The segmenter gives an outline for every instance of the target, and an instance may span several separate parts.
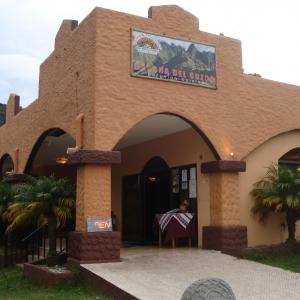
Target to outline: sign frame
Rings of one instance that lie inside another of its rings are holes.
[[[113,231],[112,224],[112,218],[108,217],[104,218],[105,217],[88,217],[86,223],[87,221],[87,232],[109,232]],[[99,225],[95,224],[98,223],[99,223]],[[103,225],[103,226],[101,225],[102,223]]]
[[[216,90],[218,89],[217,78],[217,62],[218,64],[217,57],[217,49],[216,45],[211,44],[203,42],[196,41],[191,39],[178,38],[173,36],[163,34],[155,33],[150,31],[146,31],[138,28],[131,28],[130,31],[130,74],[132,77],[155,80],[164,81],[175,83],[179,83],[187,85],[191,85],[194,86],[207,88],[212,90]],[[133,53],[134,49],[133,44],[133,32],[137,32],[146,34],[155,35],[160,37],[172,39],[184,42],[194,43],[210,47],[212,47],[216,50],[214,51],[215,59],[215,86],[209,86],[205,84],[189,82],[187,81],[183,81],[165,78],[161,78],[152,76],[147,76],[134,74]]]

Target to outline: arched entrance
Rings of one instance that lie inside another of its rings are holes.
[[[165,213],[173,208],[172,204],[171,191],[171,178],[170,169],[166,162],[162,158],[157,156],[158,157],[154,157],[148,161],[143,170],[141,179],[143,184],[142,190],[143,194],[142,196],[144,201],[144,232],[145,241],[150,243],[154,241],[153,222],[156,213]]]
[[[114,149],[121,152],[122,164],[112,165],[112,214],[115,220],[115,230],[122,232],[122,238],[124,242],[132,244],[151,244],[158,243],[158,235],[153,230],[154,219],[156,214],[162,214],[177,208],[183,200],[188,200],[190,204],[190,212],[195,216],[198,232],[202,232],[202,227],[210,224],[209,197],[209,183],[204,174],[201,174],[200,167],[203,162],[216,160],[216,151],[212,151],[212,146],[200,131],[192,123],[181,117],[165,113],[150,116],[138,123],[123,136]],[[202,237],[197,235],[194,239],[194,246],[202,243]]]
[[[12,159],[10,155],[9,154],[4,154],[0,160],[0,179],[4,178],[8,173],[13,171],[14,169],[14,164]]]
[[[170,178],[170,169],[166,162],[161,157],[154,157],[148,161],[139,175],[123,176],[123,215],[124,225],[123,238],[126,242],[147,244],[148,243],[153,243],[154,239],[154,235],[152,227],[154,218],[156,213],[163,213],[170,210],[172,206],[171,199]]]
[[[280,165],[285,165],[287,166],[294,171],[300,171],[300,147],[298,147],[292,149],[279,158],[278,163]]]
[[[76,168],[67,164],[67,148],[75,146],[75,141],[72,136],[63,130],[59,128],[51,128],[43,133],[38,139],[34,146],[32,151],[30,155],[25,168],[24,173],[29,174],[35,176],[46,176],[53,175],[56,177],[68,177],[74,184],[76,181]]]

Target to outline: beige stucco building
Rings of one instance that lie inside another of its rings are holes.
[[[201,31],[196,17],[177,6],[159,6],[149,8],[149,17],[145,18],[96,7],[79,25],[74,20],[64,20],[57,34],[54,50],[40,66],[39,96],[32,104],[20,111],[19,96],[11,94],[8,101],[6,116],[6,124],[0,127],[0,152],[2,172],[12,168],[14,180],[22,179],[25,173],[36,175],[54,173],[58,176],[68,176],[77,183],[77,193],[76,232],[71,235],[70,248],[72,257],[81,261],[92,261],[118,258],[121,239],[139,243],[151,238],[152,221],[155,210],[172,209],[184,198],[190,198],[192,209],[197,217],[198,236],[193,243],[197,246],[224,250],[285,241],[284,216],[275,215],[263,226],[250,213],[253,202],[249,194],[253,185],[265,172],[264,168],[292,149],[300,147],[300,87],[268,80],[243,73],[241,41]],[[132,76],[132,33],[134,29],[147,33],[151,33],[184,41],[210,45],[215,49],[217,85],[213,88],[201,85]],[[87,218],[111,217],[112,211],[116,222],[113,232],[87,232]],[[67,148],[69,157],[66,165],[57,165],[57,158],[66,155]],[[154,187],[147,181],[150,175],[157,180]],[[173,173],[178,175],[178,188],[173,182]],[[188,194],[194,179],[197,188]],[[184,170],[188,170],[188,178],[182,178]]]

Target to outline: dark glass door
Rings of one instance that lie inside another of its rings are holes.
[[[153,171],[144,176],[144,198],[145,208],[144,217],[145,243],[152,243],[155,239],[153,229],[153,225],[155,214],[161,213],[165,213],[171,209],[170,198],[170,173],[169,169],[163,170]]]
[[[143,215],[143,205],[141,197],[140,180],[140,175],[131,175],[123,177],[123,241],[134,244],[138,244],[142,242],[143,238],[143,222],[144,224]]]
[[[164,160],[158,157],[154,157],[146,164],[141,174],[128,176],[123,177],[123,241],[133,244],[150,244],[154,242],[155,238],[153,230],[153,225],[155,214],[166,212],[171,209],[171,196],[170,169]]]

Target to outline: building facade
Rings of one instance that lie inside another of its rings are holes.
[[[183,198],[189,198],[197,218],[198,237],[195,243],[200,247],[225,250],[284,241],[287,233],[283,226],[284,216],[273,215],[265,225],[261,225],[251,214],[252,200],[249,194],[253,185],[264,173],[270,162],[277,162],[285,153],[300,146],[300,126],[299,113],[300,87],[243,74],[241,41],[200,31],[197,17],[176,6],[150,7],[148,19],[96,7],[80,24],[72,20],[64,20],[56,36],[54,50],[40,66],[39,97],[29,106],[20,112],[18,95],[11,94],[7,103],[6,122],[0,129],[0,154],[3,162],[8,155],[13,161],[14,179],[21,178],[26,172],[36,175],[52,173],[69,174],[77,184],[76,232],[72,234],[70,244],[71,256],[80,261],[98,261],[118,258],[121,239],[136,242],[151,240],[152,214],[174,208]],[[153,55],[166,46],[148,40],[157,36],[173,47],[178,41],[202,47],[206,60],[191,48],[184,49],[186,62],[194,61],[202,63],[185,65],[185,69],[192,66],[192,73],[182,75],[179,61],[173,62],[173,69],[162,60],[159,65],[147,60],[140,62],[146,53]],[[88,218],[111,217],[113,211],[116,229],[112,232],[87,233],[87,222]],[[142,58],[134,65],[135,54],[133,50],[134,32],[140,33],[145,39],[138,44]],[[57,158],[65,154],[68,148],[68,164],[63,169],[56,164]],[[204,77],[193,70],[205,71]],[[146,64],[152,64],[150,70]]]

